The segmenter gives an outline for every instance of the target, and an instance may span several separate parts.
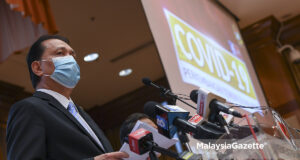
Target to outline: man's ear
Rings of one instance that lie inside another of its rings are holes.
[[[31,64],[31,68],[34,74],[40,77],[44,74],[43,73],[41,66],[40,61],[33,61]]]

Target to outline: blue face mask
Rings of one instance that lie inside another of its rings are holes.
[[[54,72],[50,75],[45,75],[47,76],[51,76],[49,77],[58,83],[68,88],[74,88],[78,82],[80,78],[80,70],[79,66],[73,56],[65,56],[63,57],[58,57],[52,58],[53,63],[55,67],[55,68]]]

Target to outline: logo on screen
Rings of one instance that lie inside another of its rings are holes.
[[[229,44],[232,51],[228,51],[225,47],[221,45],[215,40],[205,33],[200,32],[192,26],[177,16],[166,9],[163,9],[168,22],[172,38],[181,77],[184,82],[205,88],[215,93],[219,93],[219,95],[234,103],[252,106],[259,105],[254,88],[245,63],[239,56],[234,56],[239,54],[239,46],[230,41]]]

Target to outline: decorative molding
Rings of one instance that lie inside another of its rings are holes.
[[[282,44],[289,44],[295,47],[300,47],[300,15],[297,16],[292,18],[284,22],[283,23],[282,33],[280,37],[280,40]]]
[[[241,30],[241,32],[250,52],[265,46],[267,44],[271,43],[275,43],[276,41],[277,34],[280,28],[280,23],[275,17],[271,16],[269,16]]]

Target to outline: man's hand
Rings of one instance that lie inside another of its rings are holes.
[[[109,153],[103,154],[98,156],[93,159],[96,160],[121,160],[123,158],[128,158],[129,156],[127,153],[123,152],[111,152]]]

